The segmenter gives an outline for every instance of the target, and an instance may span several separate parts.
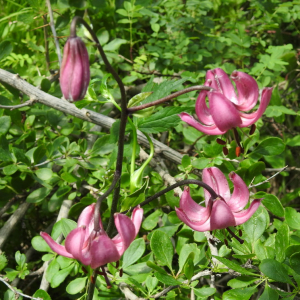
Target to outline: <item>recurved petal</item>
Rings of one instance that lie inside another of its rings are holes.
[[[206,103],[206,98],[208,91],[204,90],[200,92],[196,102],[195,109],[195,111],[199,120],[204,124],[209,126],[210,125],[214,125],[214,122],[211,115]],[[206,80],[205,84],[203,85],[207,86],[210,86],[212,82],[211,80]]]
[[[236,224],[234,216],[230,208],[226,203],[225,201],[221,200],[215,200],[212,207],[211,216],[210,218],[211,230],[222,229],[232,226],[235,226]]]
[[[120,259],[120,255],[117,250],[115,245],[111,239],[105,234],[97,236],[93,241],[92,241],[90,250],[92,259],[91,262],[90,266],[94,269],[100,266],[102,266],[108,263],[117,261]]]
[[[80,215],[78,219],[77,226],[78,227],[79,227],[83,226],[88,227],[93,220],[94,213],[95,209],[95,203],[92,204],[84,208]]]
[[[114,242],[118,242],[118,251],[120,255],[120,257],[129,246],[131,242],[135,239],[136,234],[136,230],[134,225],[131,219],[125,215],[123,214],[115,214],[114,219],[115,217],[115,224],[119,235],[114,238]],[[120,238],[121,240],[121,245],[120,242]]]
[[[53,251],[62,256],[70,258],[74,258],[74,256],[70,253],[67,251],[65,247],[57,243],[52,239],[50,235],[44,232],[40,232],[40,234],[42,237]]]
[[[210,215],[210,210],[211,210],[209,206],[205,208],[195,202],[191,197],[189,188],[188,188],[184,190],[180,199],[180,208],[188,218],[189,220],[193,222],[197,222],[198,225],[204,224],[206,222]]]
[[[238,110],[244,111],[248,111],[252,109],[256,104],[258,100],[259,94],[259,89],[257,83],[253,77],[243,72],[235,71],[234,71],[231,76],[232,80],[235,82],[238,93],[238,100],[236,106]]]
[[[211,227],[210,222],[210,218],[204,223],[191,221],[186,215],[181,208],[174,207],[177,215],[179,219],[187,225],[194,230],[202,232],[212,230]]]
[[[216,193],[222,197],[223,197],[226,202],[230,199],[230,191],[228,183],[226,178],[224,174],[216,167],[212,167],[208,168],[205,168],[202,173],[202,178],[203,182],[209,185]],[[205,201],[207,206],[208,202],[211,197],[210,193],[205,189],[204,188]]]
[[[236,104],[237,102],[237,98],[234,87],[228,76],[222,69],[218,68],[216,68],[216,69],[208,71],[206,75],[206,79],[211,79],[212,81],[211,87],[215,89],[220,93],[224,95],[227,99]]]
[[[227,131],[222,131],[219,129],[218,129],[216,125],[206,126],[205,126],[198,122],[191,116],[188,114],[184,112],[182,113],[179,114],[180,119],[196,129],[206,134],[211,135],[220,135],[225,133]]]
[[[236,127],[240,127],[242,121],[239,112],[236,108],[234,104],[226,98],[223,94],[216,92],[209,92],[208,95],[210,108],[210,112],[213,120],[218,129],[224,132]]]
[[[87,250],[86,248],[84,252],[83,246],[87,229],[84,227],[78,227],[70,232],[66,238],[65,243],[66,250],[72,254],[74,258],[78,259],[80,261],[85,265],[89,265],[91,262],[91,256],[90,251],[86,251]]]
[[[139,206],[135,208],[132,213],[131,219],[134,225],[135,229],[135,237],[138,233],[142,222],[143,216],[143,209]]]
[[[266,109],[271,99],[272,92],[273,88],[264,88],[262,92],[261,102],[259,107],[258,110],[252,113],[248,114],[240,112],[240,114],[242,121],[242,125],[238,127],[247,127],[253,124],[262,116]]]
[[[246,205],[248,203],[249,197],[249,191],[246,184],[245,183],[240,176],[233,172],[232,171],[229,175],[230,180],[232,181],[234,185],[234,189],[232,194],[230,198],[227,202],[230,208],[233,212],[238,212],[242,210]]]
[[[255,212],[258,208],[263,198],[259,199],[255,199],[251,204],[249,208],[236,213],[233,213],[235,220],[236,225],[240,225],[246,222]]]

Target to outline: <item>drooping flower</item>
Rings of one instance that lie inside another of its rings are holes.
[[[224,174],[217,167],[213,167],[204,169],[202,178],[203,182],[209,185],[219,196],[218,198],[212,200],[211,196],[208,191],[204,190],[206,208],[198,204],[191,198],[189,189],[185,189],[180,200],[180,207],[175,209],[180,220],[196,231],[209,231],[226,228],[230,226],[236,226],[244,223],[253,215],[260,205],[262,199],[256,199],[253,201],[248,209],[244,210],[244,208],[248,202],[249,198],[249,191],[244,181],[236,173],[232,172],[229,175],[230,180],[234,183],[234,188],[233,192],[231,195],[227,180]]]
[[[250,113],[243,113],[246,111],[250,111],[257,103],[259,96],[259,91],[258,86],[254,78],[244,72],[234,71],[230,78],[235,82],[237,95],[234,87],[227,74],[222,69],[218,68],[213,70],[209,70],[206,75],[205,86],[209,86],[215,90],[211,91],[202,90],[199,95],[196,102],[195,111],[201,123],[197,121],[190,115],[184,112],[179,115],[182,120],[205,134],[214,135],[220,135],[225,133],[229,130],[238,127],[242,128],[247,127],[255,123],[262,115],[265,111],[270,101],[272,92],[272,88],[264,88],[261,93],[261,98],[260,105],[257,111]],[[209,103],[209,107],[207,106],[206,97],[208,97]]]
[[[89,60],[88,53],[84,43],[79,37],[75,36],[76,37],[69,37],[66,44],[64,48],[63,59],[61,67],[60,78],[60,84],[62,92],[65,98],[72,101],[77,101],[83,99],[86,93],[89,83],[90,79],[90,75]]]
[[[77,259],[85,265],[89,265],[94,269],[104,265],[108,263],[118,261],[125,251],[133,241],[138,233],[142,220],[144,210],[138,207],[134,209],[131,218],[119,213],[114,215],[115,223],[118,233],[113,239],[109,238],[103,228],[101,218],[99,220],[101,230],[97,233],[94,229],[94,218],[95,204],[92,204],[84,209],[78,219],[77,227],[70,232],[66,238],[65,242],[65,246],[59,244],[54,241],[51,236],[44,232],[40,233],[51,249],[55,252],[65,257]]]

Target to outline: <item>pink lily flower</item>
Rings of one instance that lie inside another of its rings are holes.
[[[89,265],[94,269],[104,265],[108,263],[118,261],[125,251],[133,241],[138,233],[142,220],[144,210],[138,207],[134,209],[131,218],[130,218],[123,214],[115,214],[115,223],[118,233],[113,239],[109,238],[103,228],[102,222],[100,217],[99,224],[101,229],[98,233],[94,229],[94,218],[95,204],[91,204],[84,209],[80,215],[78,221],[77,228],[71,231],[66,238],[65,242],[65,246],[59,244],[54,241],[49,234],[42,232],[40,233],[51,249],[58,254],[66,257],[76,259],[85,265]]]
[[[248,202],[249,198],[249,191],[244,181],[236,173],[232,172],[229,175],[230,180],[234,183],[234,189],[231,196],[229,186],[225,176],[219,169],[214,167],[204,169],[202,178],[203,182],[209,185],[219,196],[217,199],[212,199],[208,191],[204,190],[206,208],[198,204],[192,199],[188,188],[184,190],[180,200],[180,208],[175,208],[178,218],[194,230],[202,232],[205,231],[212,231],[218,229],[223,229],[232,226],[240,225],[244,223],[253,215],[260,205],[262,199],[256,199],[253,201],[248,209],[244,210],[244,208]]]
[[[86,93],[89,84],[90,78],[90,70],[88,53],[84,43],[79,37],[75,36],[76,37],[69,37],[66,44],[64,48],[63,59],[61,67],[60,76],[60,82],[61,90],[65,98],[72,101],[77,101],[83,99]]]
[[[192,116],[184,112],[178,115],[182,120],[205,134],[214,135],[220,135],[225,133],[229,130],[238,127],[242,128],[247,127],[255,123],[262,115],[265,111],[270,101],[272,92],[272,88],[264,88],[262,91],[260,105],[257,111],[250,113],[243,113],[246,111],[250,111],[257,103],[259,96],[259,91],[258,86],[254,78],[244,72],[234,71],[230,78],[235,82],[236,88],[238,94],[236,94],[235,89],[227,74],[222,69],[218,68],[213,70],[209,70],[206,74],[206,80],[204,85],[212,87],[213,91],[201,91],[196,102],[195,111],[201,123],[197,122]],[[207,95],[209,102],[209,108],[206,102]]]

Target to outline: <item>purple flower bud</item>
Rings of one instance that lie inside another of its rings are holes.
[[[83,99],[86,93],[89,83],[90,79],[89,60],[88,53],[84,43],[80,38],[75,36],[76,37],[69,37],[65,46],[64,51],[60,77],[60,84],[62,92],[65,98],[72,101],[77,101]]]

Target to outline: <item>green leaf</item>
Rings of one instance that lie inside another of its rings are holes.
[[[295,209],[290,207],[286,207],[285,210],[285,215],[286,221],[289,226],[294,229],[300,230],[300,213],[298,213]]]
[[[259,300],[278,300],[279,296],[277,292],[271,288],[266,284],[265,287],[263,294],[260,296]]]
[[[191,244],[185,244],[182,248],[180,252],[179,258],[178,263],[179,261],[179,271],[180,273],[183,268],[185,263],[190,254],[193,253],[194,255],[194,264],[198,263],[200,255],[200,250],[195,243]]]
[[[38,251],[41,252],[52,252],[51,248],[48,245],[45,241],[41,236],[36,236],[32,239],[31,243],[33,248]]]
[[[214,257],[219,261],[229,268],[235,271],[245,275],[259,276],[259,275],[252,272],[253,271],[248,271],[248,270],[240,266],[235,262],[228,260],[228,259],[213,255],[213,257]]]
[[[292,147],[300,146],[300,135],[298,135],[290,139],[287,140],[289,141],[285,144]]]
[[[270,212],[279,217],[284,217],[285,213],[284,209],[279,199],[274,195],[265,193],[266,192],[259,192],[254,195],[254,198],[263,198],[262,203]]]
[[[207,297],[211,296],[216,293],[216,288],[205,287],[201,287],[203,288],[193,289],[196,296],[201,297],[206,299]]]
[[[159,218],[162,214],[163,213],[159,210],[156,210],[151,214],[143,221],[142,226],[145,230],[150,230],[154,229],[157,225]]]
[[[104,46],[103,49],[105,51],[115,51],[119,49],[119,48],[122,44],[126,44],[128,40],[117,38],[113,40]]]
[[[51,298],[49,294],[45,291],[41,289],[39,289],[34,293],[33,297],[38,298],[40,298],[44,300],[51,300]]]
[[[283,115],[281,114],[293,115],[297,115],[297,113],[295,111],[284,106],[280,106],[272,105],[273,106],[268,106],[265,113],[266,113],[266,116],[271,118],[272,117],[277,117]]]
[[[211,161],[211,159],[202,157],[203,158],[199,158],[193,161],[192,162],[192,166],[196,168],[201,170],[205,168]]]
[[[184,273],[185,275],[188,280],[192,280],[191,279],[194,274],[194,264],[193,259],[194,261],[194,256],[195,256],[193,252],[191,252],[187,258],[184,266]]]
[[[285,251],[286,249],[289,245],[289,228],[287,224],[285,223],[283,223],[281,227],[279,229],[276,235],[275,240],[275,244],[276,260],[280,262],[283,262],[285,258]]]
[[[229,286],[234,289],[241,288],[248,286],[253,283],[258,279],[256,278],[245,276],[244,277],[243,275],[236,278],[230,280],[227,284]]]
[[[58,287],[65,279],[70,273],[72,270],[74,266],[74,264],[71,264],[70,266],[57,272],[52,278],[51,281],[51,287],[54,288]]]
[[[56,259],[56,258],[52,260],[49,265],[46,271],[46,280],[49,282],[51,282],[52,278],[55,277],[60,268],[58,263]]]
[[[140,105],[142,101],[146,99],[146,98],[152,94],[152,92],[143,92],[141,93],[140,93],[136,95],[132,98],[129,100],[128,104],[128,108]]]
[[[2,41],[0,44],[0,61],[4,58],[6,57],[12,52],[13,48],[13,47],[10,41]]]
[[[77,278],[73,280],[67,285],[66,290],[69,294],[74,295],[81,292],[85,287],[87,279],[87,277],[83,277],[81,278]]]
[[[26,200],[26,202],[31,203],[38,203],[42,201],[50,194],[51,190],[52,189],[48,189],[44,187],[36,190],[29,194]]]
[[[144,287],[137,281],[133,278],[131,277],[129,277],[128,280],[137,288],[146,295],[147,293]]]
[[[33,154],[33,159],[36,164],[40,162],[41,160],[45,155],[47,151],[46,147],[45,145],[42,145],[38,146],[35,150]]]
[[[290,258],[290,267],[298,274],[300,274],[300,252],[296,252],[298,253],[294,253]]]
[[[264,232],[266,228],[267,224],[267,217],[263,209],[260,207],[255,213],[248,221],[243,224],[244,229],[247,236],[245,238],[250,244],[254,244],[260,237]]]
[[[288,283],[293,285],[293,283],[289,276],[287,271],[280,262],[277,261],[273,259],[264,259],[259,266],[259,269],[267,276],[271,279],[276,280],[274,281]]]
[[[169,130],[169,129],[173,128],[179,124],[180,120],[178,114],[187,109],[183,107],[165,107],[156,113],[150,116],[149,118],[145,119],[141,119],[142,121],[138,124],[138,129],[146,133],[158,133]]]
[[[52,170],[48,168],[43,168],[39,169],[35,172],[38,178],[39,178],[43,180],[47,180],[51,179],[51,178],[53,174]]]
[[[182,283],[178,281],[169,275],[162,274],[162,273],[157,272],[153,274],[155,275],[154,276],[161,282],[165,284],[170,286],[171,285],[179,285]]]
[[[0,118],[0,135],[5,134],[6,134],[9,129],[11,125],[11,117],[9,116],[3,116],[1,117]],[[1,55],[1,49],[0,51],[0,57]],[[0,46],[1,48],[1,43]]]
[[[156,277],[148,276],[145,282],[148,289],[151,294],[153,290],[154,290],[158,283],[158,279]]]
[[[171,271],[172,269],[173,250],[173,246],[171,241],[167,234],[161,231],[156,230],[153,234],[150,242],[150,246],[156,258],[160,263],[162,265],[167,265]]]
[[[73,229],[77,228],[77,223],[74,221],[69,219],[63,218],[61,220],[61,226],[62,232],[65,238],[67,237],[67,236]]]
[[[139,239],[134,240],[130,245],[128,249],[124,252],[123,259],[122,267],[125,268],[131,265],[137,261],[143,254],[145,251],[145,242],[143,238],[139,238]]]
[[[285,145],[281,138],[274,137],[269,137],[265,139],[254,149],[254,151],[249,155],[255,154],[259,154],[263,156],[273,156],[281,154],[284,150],[285,149]]]
[[[155,270],[160,273],[165,274],[167,274],[167,272],[162,268],[158,266],[154,263],[151,261],[147,261],[147,266]]]
[[[13,175],[17,170],[18,172],[18,166],[14,164],[12,164],[5,166],[3,169],[3,173],[6,175]]]
[[[8,262],[7,259],[4,254],[0,254],[0,271],[4,269]]]
[[[244,300],[248,300],[256,291],[256,287],[249,287],[247,288],[242,288],[229,290],[224,293],[223,294],[222,299],[225,300],[238,300],[236,299]]]
[[[93,146],[91,153],[91,156],[102,156],[109,153],[114,149],[115,143],[111,143],[110,140],[110,135],[106,135],[102,137],[97,139]]]
[[[155,32],[157,33],[160,29],[160,25],[156,23],[152,24],[151,25],[151,29]]]

